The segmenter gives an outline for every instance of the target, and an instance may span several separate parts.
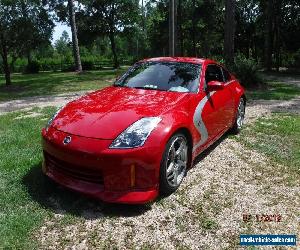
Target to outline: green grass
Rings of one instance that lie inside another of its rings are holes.
[[[49,72],[45,72],[37,74],[31,74],[27,75],[21,74],[12,74],[12,85],[8,87],[5,86],[5,80],[3,75],[0,75],[0,101],[5,101],[24,97],[49,95],[80,91],[83,90],[92,90],[99,89],[111,84],[113,84],[107,80],[113,80],[125,70],[123,69],[119,70],[110,70],[94,71],[86,72],[79,74],[71,72],[65,73],[61,72],[55,73]]]
[[[40,227],[45,220],[51,220],[54,216],[54,212],[66,211],[68,212],[64,219],[55,224],[62,227],[72,222],[80,220],[80,215],[93,201],[78,194],[63,189],[46,178],[44,176],[41,171],[42,161],[41,138],[40,133],[41,129],[55,110],[55,108],[36,109],[32,110],[41,115],[37,117],[27,118],[20,118],[30,112],[15,112],[0,116],[0,222],[0,248],[27,249],[38,248],[37,241],[35,237],[36,230]]]
[[[12,74],[12,84],[9,88],[5,86],[5,80],[3,75],[0,75],[0,101],[7,101],[24,97],[37,96],[50,95],[87,90],[94,90],[99,89],[111,84],[110,81],[114,79],[125,71],[127,67],[124,67],[120,70],[106,70],[85,72],[81,74],[77,74],[72,72],[65,73],[61,72],[45,72],[37,74],[26,75],[22,74]],[[247,90],[247,98],[255,100],[259,99],[270,100],[289,100],[300,94],[300,89],[295,86],[272,81],[267,84],[265,88],[256,90]]]
[[[40,140],[40,130],[44,125],[55,109],[51,108],[39,109],[34,110],[42,115],[36,117],[16,119],[29,112],[14,112],[0,116],[0,248],[8,248],[31,249],[38,246],[35,234],[45,220],[53,220],[55,211],[63,211],[67,214],[62,221],[55,221],[54,227],[60,228],[83,219],[82,214],[86,210],[99,207],[94,201],[63,189],[44,178],[41,171],[42,155]],[[273,117],[260,119],[255,123],[245,128],[237,139],[249,147],[265,154],[274,162],[274,174],[287,173],[292,184],[298,184],[300,175],[300,116],[291,114],[274,114]],[[91,72],[81,75],[77,75],[73,73],[42,73],[38,75],[14,75],[14,84],[19,92],[10,94],[0,85],[0,100],[5,100],[27,96],[50,94],[72,91],[92,89],[96,86],[100,87],[106,85],[96,84],[104,79],[111,79],[115,71],[102,71],[100,72]],[[273,89],[269,89],[260,97],[256,93],[256,98],[292,98],[300,92],[291,86],[277,84]],[[201,227],[207,230],[214,230],[218,228],[217,223],[203,213],[203,209],[199,203],[198,214]],[[127,207],[109,207],[101,207],[101,212],[111,217],[120,215],[120,210],[128,211]],[[285,168],[278,168],[277,163],[282,164]],[[129,213],[136,213],[133,208]],[[1,84],[3,84],[3,78],[1,78]]]
[[[27,249],[37,248],[37,244],[34,236],[34,230],[40,227],[45,219],[53,217],[53,210],[57,209],[54,203],[57,202],[61,205],[61,209],[67,208],[70,213],[65,219],[70,220],[77,215],[76,203],[81,202],[81,197],[69,192],[63,192],[53,183],[43,176],[41,169],[42,160],[41,141],[40,131],[48,119],[55,110],[55,108],[46,108],[41,110],[36,108],[33,111],[40,113],[40,116],[32,118],[20,118],[30,112],[15,112],[0,116],[0,219],[0,248]]]
[[[295,98],[295,97],[300,95],[300,89],[296,86],[289,84],[284,83],[272,82],[273,83],[269,83],[264,87],[266,88],[255,90],[247,90],[246,93],[248,99],[257,100],[289,100]]]
[[[35,184],[30,174],[31,169],[39,167],[41,163],[40,129],[45,122],[40,119],[47,118],[54,109],[45,109],[43,115],[38,118],[31,118],[15,120],[21,113],[13,113],[6,115],[0,116],[0,199],[0,248],[12,247],[17,248],[30,248],[34,246],[34,242],[29,240],[32,229],[36,226],[41,224],[43,218],[47,216],[47,210],[43,209],[38,203],[33,200],[28,190],[32,187],[32,192],[38,191],[38,179]]]
[[[295,114],[285,113],[275,113],[271,118],[261,118],[256,122],[243,130],[238,139],[239,140],[249,147],[262,153],[271,158],[273,162],[277,163],[283,166],[282,168],[275,168],[274,174],[282,173],[288,173],[290,183],[299,184],[300,172],[300,116]]]
[[[133,216],[151,208],[149,207],[106,204],[67,190],[54,183],[44,176],[42,172],[42,160],[41,137],[40,133],[41,129],[46,123],[49,118],[55,112],[56,108],[49,107],[43,109],[37,108],[24,112],[13,112],[0,116],[0,249],[28,249],[39,248],[39,235],[38,231],[45,221],[50,221],[54,223],[52,227],[63,228],[70,225],[82,222],[84,220],[86,211],[92,211],[95,216],[105,216],[112,219],[116,216]],[[41,116],[21,118],[23,116],[32,113],[32,111]],[[54,214],[64,214],[63,218],[57,219]]]
[[[208,216],[203,207],[203,204],[199,203],[195,208],[197,216],[197,217],[200,227],[204,229],[209,231],[213,231],[217,229],[218,229],[219,225],[211,218]]]

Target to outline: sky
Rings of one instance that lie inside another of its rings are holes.
[[[66,30],[68,33],[71,40],[72,35],[71,34],[71,28],[68,26],[64,24],[60,23],[56,23],[55,22],[56,26],[54,30],[52,42],[53,43],[60,38],[64,30]]]

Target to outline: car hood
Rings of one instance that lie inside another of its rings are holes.
[[[147,90],[119,87],[109,87],[102,90],[94,92],[79,99],[71,102],[62,109],[53,121],[52,126],[58,130],[75,135],[93,138],[104,139],[114,139],[129,126],[138,120],[144,117],[154,117],[159,116],[163,113],[175,107],[188,93],[167,92],[165,91]]]

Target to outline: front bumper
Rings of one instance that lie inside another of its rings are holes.
[[[115,203],[136,204],[144,204],[148,202],[153,201],[158,195],[158,191],[157,189],[141,191],[130,190],[126,191],[113,191],[105,190],[103,185],[98,185],[87,182],[81,181],[47,170],[47,167],[44,162],[43,167],[43,171],[48,177],[56,182],[61,185],[72,190],[76,191],[88,196],[107,202]]]
[[[42,130],[42,140],[44,156],[43,172],[50,178],[56,182],[68,188],[84,194],[107,202],[141,204],[154,200],[158,196],[159,170],[163,148],[146,146],[141,148],[121,150],[109,149],[112,140],[101,140],[70,135],[66,133],[50,127],[48,131]],[[66,136],[71,136],[72,140],[70,144],[64,146],[63,141]]]

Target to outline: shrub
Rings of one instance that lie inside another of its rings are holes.
[[[28,63],[25,69],[25,72],[23,73],[30,74],[34,74],[39,73],[40,67],[40,63],[37,61],[33,61],[29,63]]]
[[[298,49],[297,53],[296,51],[293,57],[294,61],[293,65],[292,66],[296,68],[300,68],[300,49]]]
[[[57,71],[61,69],[61,62],[60,58],[44,58],[40,60],[39,61],[41,66],[40,70],[45,71]]]
[[[75,71],[75,67],[73,63],[69,64],[71,63],[66,63],[62,64],[62,66],[61,71],[64,72],[71,72]]]
[[[94,68],[94,62],[89,60],[83,60],[82,62],[82,66],[83,70],[87,71],[88,70],[93,70]]]
[[[247,88],[255,87],[259,86],[263,82],[260,75],[259,74],[258,69],[258,65],[256,61],[254,59],[250,58],[249,59],[242,55],[237,55],[239,56],[236,56],[234,64],[231,68],[233,72],[240,81],[243,86]]]
[[[15,73],[24,73],[28,63],[27,59],[23,58],[18,58],[15,63],[13,67],[12,69],[11,67],[12,72]]]
[[[223,65],[225,65],[225,60],[223,56],[221,55],[213,55],[208,58],[210,58],[215,61]],[[230,68],[229,66],[228,68]]]

